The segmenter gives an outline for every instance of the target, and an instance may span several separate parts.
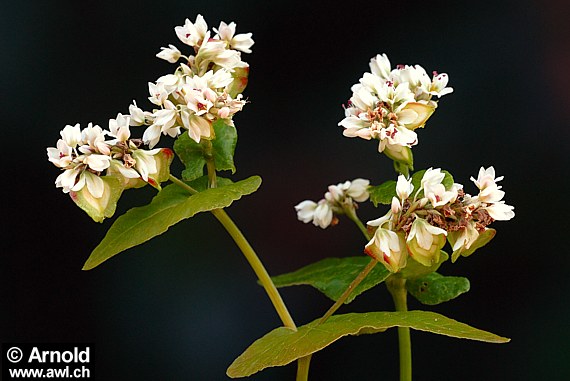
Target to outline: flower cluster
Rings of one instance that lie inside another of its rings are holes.
[[[181,42],[191,47],[194,54],[185,56],[173,45],[163,49],[156,56],[174,64],[182,59],[174,73],[162,76],[154,83],[149,83],[150,102],[159,107],[151,112],[145,112],[134,103],[130,107],[131,125],[148,125],[142,140],[152,148],[158,143],[161,135],[178,136],[182,129],[187,131],[190,138],[199,143],[202,138],[213,139],[212,123],[222,118],[228,125],[233,125],[232,116],[242,109],[246,102],[241,93],[246,86],[249,69],[248,63],[241,61],[241,52],[250,53],[250,49],[254,42],[251,38],[251,33],[235,35],[236,23],[227,24],[222,21],[213,36],[202,16],[198,15],[194,23],[187,19],[184,25],[175,27],[175,31]]]
[[[335,225],[339,222],[334,214],[353,214],[357,206],[356,202],[365,202],[369,197],[368,187],[369,185],[369,180],[361,179],[354,180],[329,186],[324,198],[317,203],[313,201],[307,200],[303,201],[295,206],[297,213],[298,219],[306,223],[313,221],[314,225],[322,228],[326,228],[330,225]]]
[[[72,198],[96,220],[102,220],[109,212],[105,212],[113,193],[119,193],[125,189],[144,186],[148,183],[155,187],[160,188],[160,183],[168,178],[169,168],[173,155],[169,149],[157,149],[149,150],[141,149],[142,141],[138,139],[130,139],[129,117],[118,113],[117,119],[109,119],[109,130],[103,130],[100,126],[90,123],[82,131],[79,124],[73,126],[68,125],[60,132],[61,138],[57,142],[55,147],[47,148],[48,160],[64,171],[55,179],[56,187],[62,188],[64,193],[71,193]]]
[[[378,151],[384,153],[393,160],[411,167],[413,160],[410,147],[418,143],[417,135],[414,130],[419,127],[423,127],[437,106],[433,96],[441,97],[452,92],[453,88],[447,87],[448,79],[447,74],[434,72],[432,79],[420,65],[399,65],[391,71],[390,61],[384,53],[371,59],[370,64],[371,72],[366,72],[357,84],[353,85],[351,89],[353,93],[348,105],[345,109],[345,118],[338,124],[345,128],[343,135],[349,137],[359,137],[367,140],[374,139],[379,140]]]
[[[400,175],[396,184],[396,196],[392,197],[391,210],[382,217],[367,223],[369,227],[376,229],[373,237],[365,247],[365,252],[383,264],[392,272],[397,272],[406,266],[408,254],[416,261],[425,266],[431,266],[440,262],[440,250],[448,240],[453,249],[452,262],[460,256],[467,256],[490,241],[495,235],[496,230],[486,227],[496,220],[509,220],[514,217],[514,207],[503,202],[504,192],[496,183],[504,177],[496,177],[493,166],[486,169],[481,167],[477,179],[471,178],[479,189],[478,195],[474,196],[465,193],[461,184],[445,184],[446,174],[439,169],[428,169],[422,176],[418,189],[414,189],[413,181]]]

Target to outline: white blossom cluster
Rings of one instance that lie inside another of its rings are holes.
[[[434,72],[431,78],[420,65],[398,65],[395,69],[391,69],[391,64],[386,54],[380,54],[370,60],[370,72],[366,72],[357,84],[353,85],[351,89],[353,93],[348,105],[345,109],[345,117],[338,125],[344,127],[344,136],[351,137],[359,137],[367,140],[374,139],[379,140],[378,150],[394,160],[410,164],[412,159],[410,147],[417,144],[418,140],[417,135],[414,130],[419,127],[423,127],[437,106],[434,96],[439,97],[451,93],[454,89],[447,87],[448,79],[447,74]]]
[[[249,67],[247,63],[241,60],[241,53],[249,53],[254,42],[251,37],[251,33],[235,35],[236,24],[221,22],[218,28],[214,28],[215,35],[209,30],[206,22],[202,16],[198,15],[194,23],[186,18],[184,26],[176,26],[175,31],[181,42],[192,48],[192,55],[185,56],[173,45],[162,49],[156,56],[171,63],[181,62],[173,74],[162,75],[156,82],[148,84],[150,95],[148,99],[158,108],[146,113],[134,103],[129,108],[132,126],[139,125],[149,125],[143,135],[143,141],[152,148],[158,143],[161,135],[177,136],[185,129],[191,138],[198,143],[201,138],[213,138],[212,123],[219,119],[225,120],[229,125],[233,125],[232,116],[242,109],[246,102],[241,93],[246,84]]]
[[[485,168],[481,167],[477,179],[471,178],[480,191],[475,197],[463,192],[463,185],[455,183],[448,189],[442,184],[446,174],[439,169],[428,169],[423,175],[419,189],[415,190],[411,180],[400,175],[396,184],[396,195],[392,200],[391,209],[385,216],[367,223],[371,227],[376,229],[373,237],[365,247],[365,253],[381,262],[392,272],[396,272],[406,266],[408,254],[416,261],[428,267],[439,262],[441,249],[448,240],[453,250],[452,258],[454,262],[460,255],[468,256],[491,240],[495,234],[495,230],[486,227],[495,220],[509,220],[514,217],[514,207],[506,204],[503,200],[505,194],[497,184],[503,177],[495,177],[494,167]]]
[[[57,142],[56,147],[47,148],[48,160],[63,171],[57,178],[55,182],[57,187],[62,188],[64,193],[86,191],[96,200],[104,197],[105,185],[102,177],[109,175],[119,179],[123,188],[137,187],[149,183],[158,188],[160,181],[157,177],[165,164],[163,155],[157,155],[162,152],[168,156],[172,156],[171,150],[159,149],[147,150],[139,148],[142,144],[141,140],[130,139],[129,117],[119,114],[116,119],[109,119],[109,130],[103,130],[100,126],[90,123],[82,131],[79,124],[73,126],[68,125],[60,132],[61,138]]]
[[[355,202],[365,202],[369,197],[368,187],[370,182],[365,179],[356,179],[354,180],[329,186],[327,191],[322,199],[317,203],[310,200],[305,200],[295,206],[297,213],[298,219],[306,223],[311,222],[315,225],[324,229],[331,225],[335,225],[339,222],[334,215],[343,214],[349,211],[353,211],[356,206]]]

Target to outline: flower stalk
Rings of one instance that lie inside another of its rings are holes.
[[[222,209],[214,209],[211,212],[227,231],[242,252],[267,293],[274,307],[285,327],[296,330],[297,328],[283,300],[258,256],[243,234],[226,212]],[[195,189],[174,176],[170,175],[169,179],[175,184],[193,194],[199,193]]]

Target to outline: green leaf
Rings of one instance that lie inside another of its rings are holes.
[[[443,178],[442,184],[444,185],[445,189],[449,191],[453,185],[454,183],[454,179],[450,172],[446,171],[447,170],[442,170],[442,171],[445,175],[444,180]]]
[[[389,180],[380,185],[376,186],[372,186],[368,188],[370,199],[373,203],[376,208],[379,204],[390,205],[393,197],[396,196],[396,184],[397,182],[393,180]]]
[[[230,365],[227,371],[227,375],[233,378],[249,376],[268,367],[281,366],[288,364],[300,358],[319,351],[344,336],[377,333],[393,327],[409,327],[414,329],[454,337],[482,341],[492,343],[505,343],[511,340],[485,331],[480,330],[433,312],[421,311],[410,311],[406,312],[385,312],[355,313],[333,316],[323,324],[319,325],[317,320],[301,327],[296,331],[285,327],[277,328],[256,341]]]
[[[435,272],[419,278],[409,279],[406,283],[406,288],[415,298],[423,304],[430,305],[434,305],[449,301],[470,290],[470,284],[468,279],[463,277],[459,277],[443,276]]]
[[[271,277],[276,287],[284,287],[296,285],[309,285],[317,289],[334,301],[338,299],[350,284],[372,259],[364,255],[359,257],[328,258],[304,267],[296,271],[278,276]],[[383,265],[375,266],[365,279],[357,286],[345,302],[345,305],[349,303],[362,293],[384,281],[391,274]]]
[[[214,131],[217,137],[212,141],[214,162],[217,170],[220,171],[225,170],[229,170],[234,174],[236,170],[233,159],[236,145],[237,145],[237,131],[235,127],[230,125],[227,125],[224,120],[218,120],[213,125]]]
[[[174,150],[186,168],[182,173],[183,180],[191,181],[204,175],[204,167],[206,164],[206,160],[204,156],[204,148],[200,143],[196,143],[187,133],[183,133],[178,137],[174,143]]]
[[[191,181],[199,177],[203,176],[207,158],[212,156],[217,171],[226,170],[230,170],[235,173],[235,167],[233,159],[235,149],[237,142],[237,132],[234,126],[227,125],[224,120],[217,120],[213,125],[215,135],[215,139],[211,140],[203,140],[199,143],[195,142],[187,133],[180,135],[174,143],[174,150],[186,168],[182,173],[183,180]]]
[[[203,176],[193,180],[186,183],[191,186],[194,190],[196,190],[200,192],[205,190],[208,189],[208,183],[209,181],[208,176]],[[216,177],[217,181],[217,187],[221,187],[233,184],[233,180],[225,178],[218,176]]]
[[[253,176],[249,178],[229,185],[208,189],[190,196],[186,190],[174,184],[168,185],[154,197],[150,204],[144,206],[133,208],[118,218],[110,228],[103,240],[94,250],[84,265],[83,270],[92,269],[108,259],[125,250],[145,242],[163,233],[171,226],[198,213],[226,207],[243,196],[250,194],[257,190],[261,183],[261,177]]]

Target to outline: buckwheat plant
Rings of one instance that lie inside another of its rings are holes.
[[[423,127],[436,109],[440,98],[452,92],[447,75],[434,72],[431,78],[420,65],[398,65],[393,69],[385,53],[370,60],[370,70],[351,88],[352,94],[340,123],[344,136],[377,141],[379,151],[391,159],[398,176],[378,185],[371,185],[371,180],[359,178],[330,186],[320,201],[305,200],[295,206],[298,219],[323,229],[333,227],[345,216],[357,226],[364,238],[360,256],[323,259],[296,271],[271,278],[252,247],[224,209],[242,197],[256,191],[262,182],[257,175],[236,182],[218,175],[222,171],[235,172],[234,155],[238,133],[232,118],[248,104],[242,94],[248,82],[249,65],[242,60],[242,53],[250,53],[253,42],[251,33],[236,34],[236,23],[222,23],[211,31],[201,15],[193,22],[188,19],[174,30],[185,48],[183,53],[174,44],[162,49],[156,56],[176,65],[175,71],[148,83],[151,110],[144,111],[134,100],[127,112],[109,120],[107,130],[91,123],[82,129],[80,124],[64,126],[55,148],[47,148],[48,160],[62,170],[54,183],[96,222],[114,216],[117,203],[124,190],[149,185],[159,191],[148,205],[133,208],[117,218],[84,265],[85,270],[92,269],[117,254],[163,233],[171,226],[201,212],[211,212],[231,236],[251,266],[268,295],[283,324],[256,341],[229,366],[227,375],[234,378],[249,376],[268,367],[281,366],[297,361],[297,380],[307,380],[312,355],[344,336],[379,333],[393,327],[398,328],[401,380],[410,380],[412,375],[410,328],[453,337],[500,343],[510,340],[428,311],[407,311],[408,293],[423,304],[433,305],[448,301],[469,290],[469,281],[462,277],[447,277],[436,272],[443,263],[469,256],[492,240],[496,232],[490,225],[496,221],[506,221],[514,217],[513,207],[506,204],[494,167],[482,167],[473,182],[475,195],[468,194],[449,172],[436,167],[414,172],[412,149],[419,141],[417,129]],[[301,284],[312,285],[335,302],[329,310],[311,323],[297,327],[276,288]],[[392,296],[396,312],[334,314],[340,307],[383,282]],[[385,208],[380,217],[365,224],[358,217],[357,210],[369,201],[376,207]],[[169,171],[175,153],[185,168],[177,178]],[[155,148],[166,135],[174,148]],[[442,251],[448,242],[450,254]]]

